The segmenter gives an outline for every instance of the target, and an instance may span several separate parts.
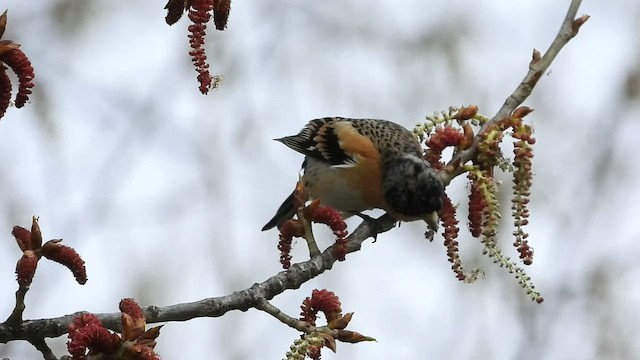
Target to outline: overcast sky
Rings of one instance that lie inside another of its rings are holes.
[[[276,231],[259,231],[293,187],[303,157],[270,139],[296,133],[310,119],[327,116],[370,117],[391,120],[410,128],[432,112],[464,104],[477,104],[483,114],[492,116],[526,73],[533,47],[544,51],[555,35],[570,1],[298,1],[234,1],[227,31],[208,33],[206,47],[213,71],[224,75],[222,87],[206,96],[200,95],[188,54],[186,18],[170,28],[164,22],[164,0],[135,2],[52,0],[33,2],[8,0],[9,20],[4,38],[18,41],[35,66],[37,88],[25,109],[10,109],[0,123],[0,226],[5,231],[0,246],[0,318],[5,319],[13,308],[15,285],[14,268],[20,253],[10,234],[13,225],[29,226],[32,214],[39,215],[44,239],[62,238],[86,259],[89,282],[79,287],[65,268],[43,260],[26,300],[25,318],[56,317],[77,311],[114,312],[122,297],[135,297],[141,305],[166,305],[224,295],[262,281],[279,271]],[[636,224],[640,215],[637,154],[640,110],[640,2],[585,2],[580,12],[593,16],[565,48],[525,104],[537,110],[525,119],[535,125],[536,133],[530,239],[536,252],[533,266],[526,270],[546,299],[542,306],[531,302],[511,275],[480,255],[481,245],[463,231],[459,240],[465,266],[485,268],[487,278],[469,286],[455,280],[440,236],[431,244],[423,238],[425,224],[411,223],[384,234],[297,291],[288,291],[272,301],[285,312],[296,317],[302,300],[315,288],[327,288],[339,294],[345,312],[356,312],[349,328],[379,339],[377,343],[339,344],[337,356],[324,350],[323,359],[640,359],[639,231]],[[166,324],[158,340],[157,352],[165,359],[281,359],[298,334],[268,315],[252,310],[230,313],[220,318]],[[40,354],[24,341],[0,346],[0,357],[31,360]],[[466,217],[464,180],[459,178],[447,190]],[[58,356],[66,353],[66,336],[48,341]],[[297,242],[293,262],[305,260],[306,245]],[[506,228],[501,242],[512,256],[510,230]],[[330,238],[319,235],[321,247],[330,245]],[[505,182],[503,200],[508,201],[509,183]]]

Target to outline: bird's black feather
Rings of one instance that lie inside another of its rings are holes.
[[[339,140],[335,132],[334,123],[343,120],[342,118],[322,118],[312,120],[296,135],[284,137],[275,140],[304,155],[326,162],[331,165],[343,165],[352,163],[354,160],[346,154],[340,146]]]
[[[283,224],[287,220],[291,219],[295,213],[294,205],[294,201],[295,191],[291,193],[291,194],[281,205],[276,212],[274,216],[262,229],[262,231],[265,231],[275,227]]]

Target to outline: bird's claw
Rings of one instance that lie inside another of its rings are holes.
[[[373,243],[377,242],[377,237],[379,233],[383,230],[380,225],[379,218],[375,218],[360,212],[349,212],[352,214],[359,217],[365,221],[373,231]]]

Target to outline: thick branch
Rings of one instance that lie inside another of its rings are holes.
[[[195,302],[179,304],[164,307],[150,306],[143,309],[148,323],[152,323],[176,321],[184,321],[199,317],[219,317],[232,310],[246,311],[251,308],[265,307],[263,300],[269,300],[289,289],[297,289],[304,283],[330,269],[337,260],[334,254],[334,249],[332,245],[319,255],[301,263],[293,264],[290,269],[281,272],[260,283],[255,284],[249,288],[235,292],[229,295],[201,300]],[[56,318],[24,321],[19,326],[10,326],[6,323],[0,324],[0,344],[15,340],[41,339],[47,337],[58,337],[67,333],[69,325],[75,317],[83,313],[79,312]],[[376,224],[365,222],[358,226],[348,239],[347,248],[347,253],[351,253],[359,250],[364,240],[378,233],[390,230],[395,225],[395,220],[386,214],[378,220]],[[121,331],[120,321],[121,313],[113,313],[95,314],[102,322],[104,326],[115,331]]]

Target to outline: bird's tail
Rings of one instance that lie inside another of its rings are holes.
[[[287,197],[281,205],[276,212],[274,216],[262,229],[262,231],[265,231],[281,225],[286,221],[292,218],[295,214],[294,203],[295,189],[288,198]]]

